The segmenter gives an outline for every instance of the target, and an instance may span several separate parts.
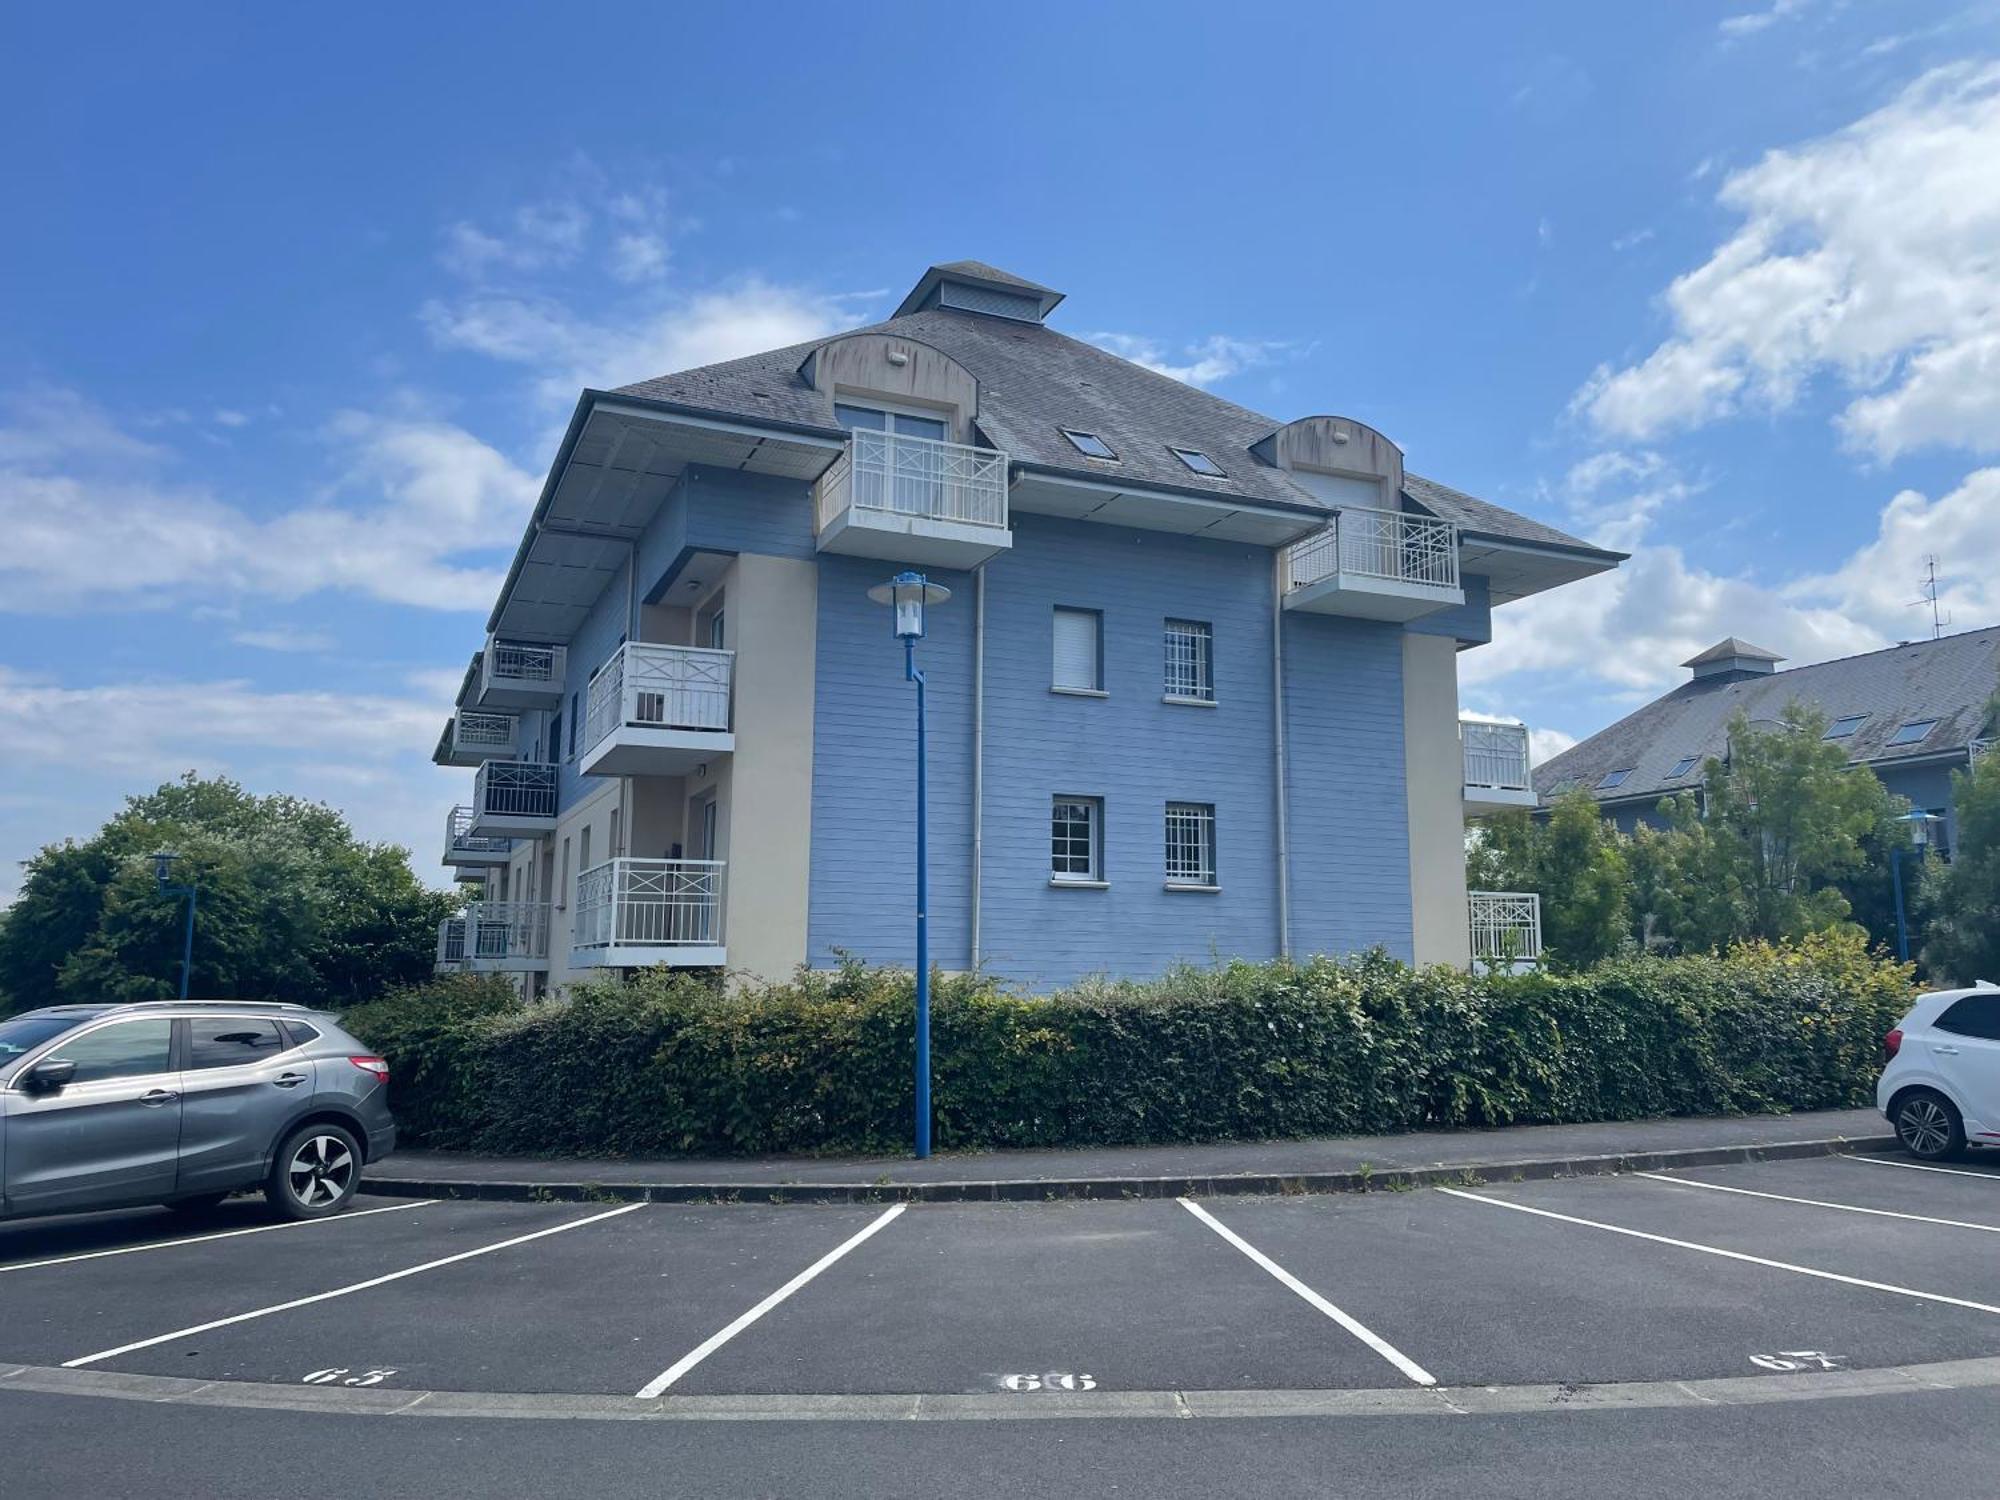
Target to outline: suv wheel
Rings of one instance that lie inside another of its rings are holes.
[[[265,1188],[266,1199],[279,1214],[294,1220],[321,1218],[344,1209],[358,1188],[362,1163],[359,1143],[345,1127],[327,1122],[304,1125],[286,1137],[276,1154]]]
[[[1942,1095],[1926,1088],[1907,1093],[1896,1105],[1894,1124],[1899,1141],[1911,1154],[1928,1161],[1944,1160],[1960,1155],[1966,1143],[1962,1118],[1951,1102]]]

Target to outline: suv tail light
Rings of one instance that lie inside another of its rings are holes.
[[[389,1081],[389,1069],[385,1059],[378,1056],[352,1056],[348,1059],[351,1064],[364,1071],[372,1074],[380,1083],[385,1084]]]
[[[1898,1053],[1904,1035],[1900,1028],[1893,1028],[1884,1036],[1884,1049],[1885,1061],[1894,1058]]]

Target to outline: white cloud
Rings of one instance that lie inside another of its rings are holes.
[[[1301,351],[1297,344],[1286,341],[1244,339],[1217,334],[1181,347],[1176,357],[1165,345],[1150,337],[1105,331],[1087,334],[1086,339],[1113,353],[1156,372],[1197,387],[1204,387],[1281,358],[1296,357]]]
[[[269,627],[237,631],[229,637],[235,643],[265,650],[284,653],[316,653],[333,651],[339,643],[331,632],[307,630],[291,626],[279,625]]]
[[[624,282],[640,282],[657,279],[665,273],[668,257],[667,243],[661,235],[648,233],[629,233],[616,236],[612,242],[610,264],[614,276]]]
[[[2000,64],[1964,63],[1930,71],[1882,109],[1827,137],[1775,152],[1725,179],[1718,198],[1745,222],[1703,265],[1677,278],[1665,294],[1674,333],[1645,358],[1623,368],[1599,367],[1573,403],[1608,435],[1642,439],[1750,409],[1786,410],[1817,375],[1834,376],[1853,396],[1839,422],[1847,443],[1885,460],[1922,443],[1944,443],[1987,452],[2000,444]]]
[[[593,216],[580,204],[569,200],[526,204],[516,209],[504,227],[491,232],[464,220],[447,227],[439,259],[451,270],[477,279],[498,270],[530,272],[565,266],[575,261],[583,251]]]
[[[212,420],[218,425],[230,428],[239,428],[247,425],[250,420],[248,415],[238,410],[227,408],[218,408],[212,414]]]
[[[535,478],[462,429],[445,422],[344,413],[325,434],[340,471],[327,494],[273,515],[253,514],[194,484],[174,482],[163,450],[128,439],[108,416],[75,392],[41,392],[10,403],[15,421],[0,430],[0,530],[10,541],[0,556],[0,610],[66,613],[87,607],[148,608],[195,601],[213,608],[240,594],[294,599],[328,588],[431,609],[484,610],[498,587],[499,571],[484,554],[513,545],[539,491]]]
[[[1796,18],[1807,9],[1811,0],[1774,0],[1765,10],[1737,14],[1723,19],[1717,28],[1726,39],[1739,39],[1762,31],[1784,20]]]
[[[1531,766],[1537,766],[1570,748],[1578,742],[1577,737],[1558,729],[1542,727],[1531,727],[1529,731],[1529,756]]]
[[[1614,238],[1610,243],[1610,248],[1617,253],[1622,253],[1656,238],[1656,231],[1650,227],[1643,227]]]

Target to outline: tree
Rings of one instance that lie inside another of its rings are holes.
[[[1468,852],[1468,884],[1476,889],[1534,892],[1541,896],[1544,953],[1553,966],[1584,969],[1620,951],[1628,939],[1627,868],[1622,836],[1601,815],[1589,792],[1576,790],[1557,799],[1545,818],[1536,818],[1524,810],[1495,815],[1482,825]]]
[[[428,976],[438,921],[452,909],[453,897],[420,886],[401,847],[362,843],[334,809],[287,795],[257,797],[227,779],[201,779],[192,774],[129,802],[87,842],[48,846],[28,861],[22,892],[0,921],[0,993],[14,1009],[72,1000],[164,998],[177,992],[182,940],[182,905],[159,894],[147,854],[162,847],[177,851],[176,882],[191,880],[200,889],[192,984],[193,993],[341,1006]]]
[[[1989,752],[1952,778],[1958,838],[1951,862],[1926,860],[1923,883],[1924,933],[1922,960],[1934,979],[1965,985],[1984,978],[2000,982],[2000,753]]]

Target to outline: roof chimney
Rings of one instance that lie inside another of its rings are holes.
[[[1785,659],[1781,655],[1730,636],[1681,664],[1691,669],[1693,681],[1724,683],[1773,674],[1777,664]]]

